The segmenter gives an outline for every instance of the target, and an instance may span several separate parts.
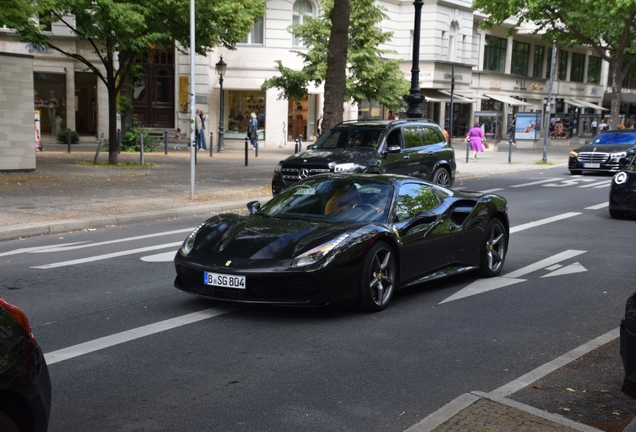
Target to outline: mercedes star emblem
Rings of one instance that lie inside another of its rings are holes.
[[[309,173],[308,169],[301,169],[299,172],[299,178],[301,179],[305,179],[309,177]]]

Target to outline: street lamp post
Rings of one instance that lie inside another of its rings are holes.
[[[218,143],[217,152],[224,152],[224,102],[223,81],[223,77],[226,71],[227,65],[223,60],[221,55],[220,61],[216,63],[216,72],[220,77],[219,81],[220,87],[220,114],[218,138]]]
[[[408,104],[408,108],[405,115],[409,118],[421,118],[422,114],[420,109],[420,105],[424,100],[424,96],[420,93],[419,80],[419,62],[420,40],[421,16],[421,11],[424,3],[423,0],[414,0],[415,14],[413,40],[412,67],[411,74],[411,84],[410,93],[403,98]]]

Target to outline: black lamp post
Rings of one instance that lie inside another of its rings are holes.
[[[226,71],[227,65],[223,60],[221,55],[220,61],[216,63],[216,72],[220,77],[219,83],[220,85],[220,114],[218,139],[218,143],[217,152],[224,152],[224,102],[223,81],[223,77]]]
[[[420,105],[424,100],[424,96],[420,93],[419,80],[419,62],[420,40],[421,16],[421,11],[424,3],[423,0],[415,0],[413,4],[415,8],[415,14],[413,40],[412,68],[411,73],[411,84],[410,93],[403,98],[408,104],[408,108],[405,115],[409,118],[422,118],[422,113],[420,109]]]

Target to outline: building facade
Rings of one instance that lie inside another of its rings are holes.
[[[442,125],[452,126],[452,135],[461,138],[476,120],[494,140],[503,139],[513,118],[519,114],[525,121],[535,115],[535,128],[541,131],[547,101],[552,45],[533,33],[530,25],[509,32],[512,22],[485,31],[479,26],[484,17],[472,10],[469,0],[431,0],[425,2],[422,12],[419,73],[421,92],[427,97],[421,107],[423,114]],[[277,73],[275,61],[280,59],[287,68],[301,69],[301,59],[292,51],[308,49],[288,31],[290,25],[304,22],[307,16],[318,17],[321,4],[316,0],[266,0],[266,14],[256,22],[250,34],[233,51],[220,47],[206,56],[195,56],[195,105],[208,116],[206,128],[217,145],[220,113],[224,113],[225,147],[242,147],[251,113],[257,116],[261,147],[293,146],[294,140],[313,141],[317,138],[316,125],[322,111],[323,88],[311,88],[300,104],[281,99],[277,89],[261,90],[263,82]],[[102,83],[79,62],[54,52],[14,41],[11,30],[0,29],[0,52],[33,55],[34,108],[40,109],[42,134],[55,134],[68,128],[82,135],[98,137],[108,129],[106,90]],[[607,65],[587,47],[559,47],[557,51],[550,130],[558,120],[563,122],[570,136],[590,136],[592,121],[599,121],[609,105],[603,102],[608,76]],[[142,73],[134,80],[132,97],[135,116],[147,127],[159,130],[188,129],[190,58],[175,48],[164,51],[154,51],[139,60]],[[393,32],[393,38],[381,48],[393,51],[388,57],[399,60],[406,78],[411,80],[414,8],[411,0],[381,0],[380,4],[386,9],[387,17],[381,24],[384,30]],[[345,118],[387,118],[388,111],[374,101],[365,101],[359,105],[345,104]],[[65,27],[54,24],[50,31],[67,48],[91,57],[91,46],[71,35]],[[222,58],[228,67],[223,78],[224,108],[220,110],[221,88],[215,65]],[[451,88],[453,92],[453,113],[450,112]]]

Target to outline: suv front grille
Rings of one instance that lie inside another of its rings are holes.
[[[606,161],[609,157],[609,153],[597,152],[582,152],[584,153],[579,153],[578,160],[583,163],[601,163]]]
[[[296,181],[318,174],[327,173],[331,172],[330,168],[305,168],[283,167],[282,170],[282,176],[284,180]]]

